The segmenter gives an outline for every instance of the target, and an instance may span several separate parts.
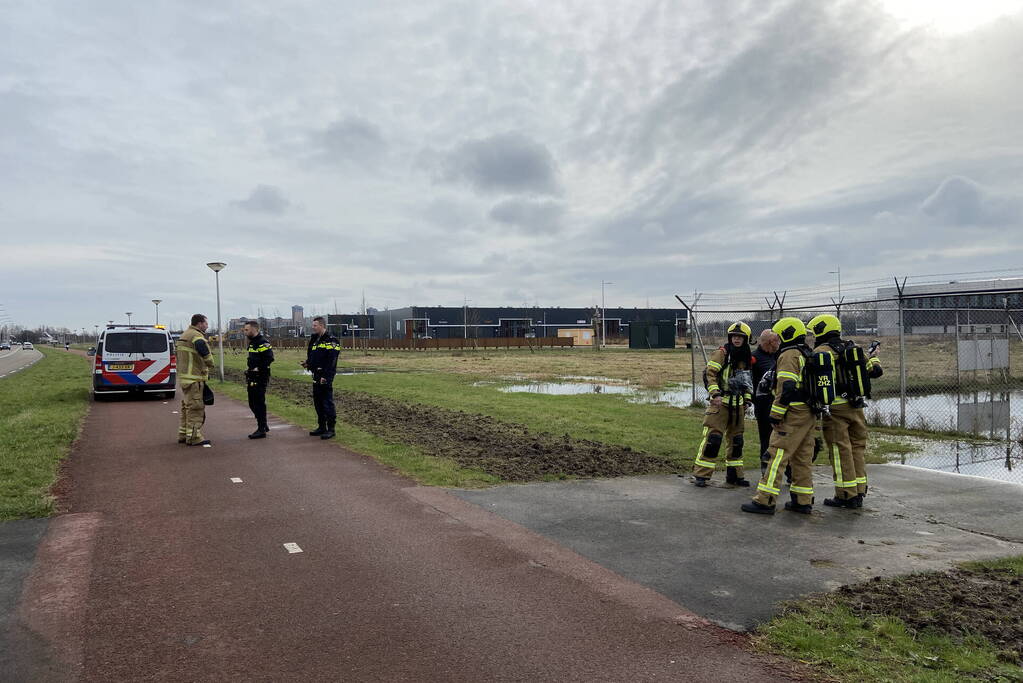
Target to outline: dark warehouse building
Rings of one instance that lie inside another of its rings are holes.
[[[583,329],[600,331],[599,309],[587,308],[498,307],[488,308],[464,307],[412,307],[375,312],[368,322],[371,333],[359,333],[378,338],[450,338],[537,337],[558,336],[560,330]],[[628,337],[630,322],[668,322],[673,323],[677,336],[682,337],[688,333],[687,310],[678,309],[607,308],[606,313],[606,333],[608,338]]]

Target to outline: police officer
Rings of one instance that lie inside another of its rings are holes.
[[[325,320],[322,316],[313,317],[312,328],[313,333],[308,344],[306,360],[301,365],[313,374],[313,400],[318,420],[318,429],[309,432],[310,436],[318,436],[322,439],[329,439],[335,436],[336,413],[334,404],[332,383],[336,373],[336,366],[341,347],[339,341],[327,332]]]
[[[271,343],[261,334],[258,322],[248,320],[243,326],[243,333],[248,339],[247,369],[245,373],[246,378],[249,406],[257,422],[257,430],[247,436],[251,439],[265,438],[270,430],[267,421],[266,401],[265,397],[270,375],[270,365],[275,361]]]
[[[780,337],[780,348],[776,370],[775,398],[771,410],[772,433],[768,450],[770,459],[752,500],[740,506],[745,513],[774,514],[776,501],[780,494],[780,481],[787,464],[791,463],[792,481],[789,488],[791,500],[784,505],[786,510],[808,514],[813,510],[812,460],[817,419],[807,402],[807,395],[803,383],[803,369],[808,351],[805,344],[806,330],[804,323],[796,317],[786,317],[776,322],[772,329]]]
[[[743,457],[745,413],[752,398],[750,335],[752,329],[744,322],[735,322],[728,328],[726,345],[714,351],[709,360],[705,372],[710,403],[705,413],[701,440],[694,463],[693,482],[696,487],[705,487],[715,471],[717,457],[723,444],[728,451],[725,456],[726,474],[726,483],[747,488],[750,482],[744,478]]]
[[[196,314],[191,317],[190,327],[185,330],[176,342],[177,380],[181,387],[182,397],[180,412],[181,418],[177,442],[192,446],[200,446],[211,445],[211,442],[203,437],[201,429],[205,421],[205,405],[203,401],[204,388],[208,380],[209,372],[214,366],[212,354],[204,334],[208,328],[207,317],[201,314]]]
[[[778,335],[772,329],[765,329],[760,334],[757,347],[753,351],[752,381],[755,388],[753,406],[759,434],[759,448],[762,474],[766,467],[768,460],[767,451],[772,430],[770,419],[770,411],[774,398],[773,394],[776,362],[780,343]]]
[[[863,385],[854,378],[855,367],[848,369],[845,352],[851,343],[841,338],[842,331],[840,319],[827,313],[812,318],[808,324],[809,331],[814,335],[816,349],[830,351],[837,371],[837,394],[831,405],[829,413],[823,420],[823,434],[832,466],[835,489],[835,497],[823,500],[826,506],[845,508],[861,508],[867,489],[865,454],[868,433],[863,408],[864,404]],[[875,348],[864,361],[866,375],[870,378],[880,377],[883,373]]]

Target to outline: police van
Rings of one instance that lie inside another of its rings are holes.
[[[95,349],[93,377],[93,398],[99,400],[110,395],[122,395],[156,393],[168,398],[174,396],[176,381],[176,359],[170,335],[163,325],[109,325],[101,334]]]

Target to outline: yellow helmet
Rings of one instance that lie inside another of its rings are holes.
[[[779,335],[780,340],[782,344],[789,344],[806,336],[806,327],[800,319],[793,317],[786,317],[780,319],[773,325],[772,330]]]
[[[808,331],[819,338],[833,332],[841,334],[842,330],[840,320],[835,316],[828,314],[822,314],[816,316],[810,320],[807,326]]]
[[[745,323],[740,321],[732,324],[728,329],[728,337],[737,334],[745,335],[748,343],[751,336],[751,328]]]

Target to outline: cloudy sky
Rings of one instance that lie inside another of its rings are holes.
[[[364,289],[369,306],[436,305],[592,305],[608,279],[608,305],[672,305],[674,293],[834,288],[838,266],[846,285],[892,275],[1023,269],[1023,0],[864,0],[491,1],[421,2],[133,0],[0,0],[0,303],[17,323],[87,326],[134,311],[148,317],[159,297],[164,320],[181,320],[193,311],[215,312],[214,279],[206,261],[227,261],[221,280],[225,316],[287,313],[294,302],[313,310],[356,310]]]

